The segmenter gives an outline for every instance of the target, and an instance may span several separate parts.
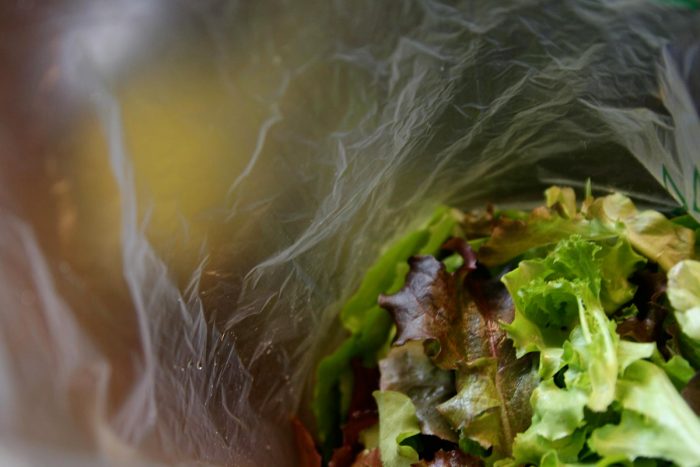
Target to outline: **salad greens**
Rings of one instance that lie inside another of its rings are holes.
[[[404,345],[391,348],[386,357],[379,362],[380,374],[380,390],[385,391],[396,391],[408,396],[415,406],[415,411],[420,424],[422,433],[435,436],[452,441],[459,440],[445,419],[437,410],[437,406],[453,396],[454,376],[451,372],[436,367],[425,353],[422,344],[418,341],[409,341]]]
[[[689,260],[678,262],[669,272],[668,277],[668,297],[675,310],[675,317],[679,324],[682,332],[691,339],[698,342],[700,339],[700,262]]]
[[[398,240],[388,248],[368,271],[358,290],[348,301],[341,311],[341,321],[351,335],[334,353],[324,358],[318,366],[312,405],[317,424],[318,436],[322,446],[322,452],[327,459],[341,440],[340,426],[348,412],[347,402],[350,398],[348,391],[341,395],[341,382],[352,378],[351,364],[352,358],[359,358],[369,365],[376,365],[377,355],[387,340],[392,327],[392,321],[388,313],[377,305],[377,297],[383,293],[392,293],[400,288],[408,268],[406,261],[409,256],[420,253],[432,254],[437,252],[444,241],[453,235],[458,219],[454,211],[446,207],[439,207],[426,225]]]
[[[592,449],[603,456],[615,456],[622,455],[631,460],[641,457],[666,459],[683,466],[697,465],[700,460],[700,419],[685,403],[681,396],[663,371],[651,362],[639,360],[629,366],[617,387],[617,397],[622,408],[621,421],[617,424],[609,424],[593,431],[589,444]]]
[[[421,432],[415,408],[410,398],[399,392],[386,390],[374,392],[374,396],[377,402],[380,419],[385,421],[379,427],[379,443],[382,461],[386,464],[398,467],[408,467],[419,460],[418,454],[412,447],[400,444],[406,439]]]
[[[553,187],[546,191],[547,206],[535,209],[531,212],[526,221],[503,218],[495,225],[490,238],[480,249],[479,260],[489,266],[503,264],[533,248],[552,245],[574,233],[593,240],[601,240],[606,238],[625,237],[637,251],[667,270],[681,260],[693,257],[695,246],[695,231],[666,219],[661,213],[650,210],[639,212],[630,199],[618,193],[594,199],[588,193],[583,202],[580,212],[572,213],[571,200],[574,196],[570,188]]]
[[[341,311],[341,321],[351,335],[318,366],[313,406],[323,458],[331,467],[370,466],[517,466],[700,465],[700,262],[695,260],[695,231],[700,227],[689,215],[669,220],[659,212],[638,210],[630,199],[618,193],[593,198],[588,187],[580,205],[570,187],[552,187],[545,191],[545,205],[528,212],[487,210],[465,213],[441,207],[426,225],[391,245],[366,275],[359,288]]]

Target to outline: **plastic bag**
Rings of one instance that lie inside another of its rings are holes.
[[[542,187],[554,182],[579,186],[590,176],[596,190],[619,189],[642,203],[671,211],[680,202],[698,217],[698,162],[697,13],[682,5],[638,1],[396,2],[260,2],[127,0],[43,5],[18,2],[4,18],[8,75],[1,85],[4,118],[0,131],[0,461],[21,465],[123,465],[128,464],[295,465],[289,418],[297,412],[310,423],[306,403],[316,361],[342,336],[334,316],[386,241],[422,221],[438,202],[466,209],[490,201],[516,206],[540,199]]]

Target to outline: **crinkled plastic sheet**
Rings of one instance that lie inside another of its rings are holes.
[[[21,2],[11,7],[3,22],[7,71],[2,87],[0,231],[0,461],[21,465],[131,465],[161,463],[282,466],[296,463],[287,420],[297,411],[310,423],[306,406],[315,363],[342,335],[334,315],[385,242],[421,220],[438,202],[468,209],[488,201],[520,206],[540,198],[542,187],[553,182],[580,185],[589,176],[597,189],[623,189],[643,204],[671,210],[680,200],[697,216],[698,113],[697,14],[684,8],[639,1],[396,2],[354,1],[303,2],[131,1],[39,4]]]

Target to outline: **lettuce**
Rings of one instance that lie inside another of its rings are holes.
[[[678,322],[683,333],[690,338],[700,343],[700,262],[692,260],[685,260],[675,265],[668,273],[668,285],[667,294],[670,301],[675,310],[675,317]]]
[[[526,220],[513,220],[502,216],[496,223],[491,236],[479,249],[479,260],[490,267],[503,264],[535,248],[549,247],[572,235],[577,235],[590,240],[602,240],[615,237],[624,237],[635,250],[667,270],[680,261],[692,258],[695,252],[695,231],[672,221],[655,211],[638,211],[634,204],[629,198],[617,193],[595,199],[587,195],[580,211],[576,212],[575,195],[570,188],[552,187],[546,191],[547,206],[534,209]]]
[[[695,235],[694,231],[673,222],[658,212],[650,210],[639,212],[630,199],[618,193],[594,200],[588,210],[589,216],[599,221],[606,227],[626,236],[634,248],[652,261],[659,264],[666,271],[682,260],[692,258],[695,250]]]
[[[557,387],[552,379],[543,381],[533,393],[532,397],[533,413],[532,424],[529,429],[517,436],[514,445],[513,453],[516,460],[521,463],[537,464],[544,455],[551,451],[557,451],[561,461],[575,462],[585,442],[585,433],[582,428],[584,424],[584,410],[588,398],[585,392],[578,389],[568,390]]]
[[[341,310],[340,315],[341,323],[353,334],[361,331],[368,315],[378,308],[377,299],[380,294],[395,292],[403,283],[406,259],[417,253],[432,254],[437,252],[442,244],[451,234],[458,221],[458,214],[445,207],[439,207],[435,212],[425,227],[419,229],[407,235],[390,245],[376,263],[368,269],[358,289]]]
[[[623,407],[622,418],[620,424],[603,426],[592,433],[589,444],[592,449],[603,456],[623,455],[631,461],[640,457],[659,458],[669,460],[681,466],[697,466],[700,459],[700,420],[688,406],[666,375],[663,370],[652,363],[640,360],[630,365],[619,382],[617,398]]]
[[[513,322],[503,324],[520,355],[539,350],[545,358],[556,355],[555,363],[541,361],[540,370],[542,377],[552,376],[567,359],[571,367],[580,367],[581,373],[576,375],[576,383],[590,387],[588,406],[593,410],[602,411],[613,401],[618,369],[617,348],[619,337],[615,332],[615,324],[607,318],[601,297],[629,296],[634,290],[626,279],[634,268],[643,259],[625,247],[625,240],[621,238],[614,242],[596,243],[578,236],[573,236],[560,242],[545,258],[521,262],[518,268],[505,275],[503,281],[514,300],[516,312]]]
[[[437,407],[454,395],[454,377],[452,373],[436,367],[424,351],[423,344],[417,341],[411,341],[402,346],[392,347],[385,358],[379,361],[379,366],[381,374],[380,389],[400,392],[408,396],[415,406],[417,416],[420,423],[422,433],[435,436],[452,441],[457,441],[457,436],[442,415],[438,412]]]
[[[630,199],[618,193],[594,199],[588,190],[580,207],[572,188],[552,187],[545,192],[546,205],[527,213],[488,210],[484,213],[461,214],[442,207],[427,225],[394,243],[369,270],[359,288],[343,308],[339,317],[351,336],[319,365],[313,406],[326,456],[335,444],[354,384],[349,362],[358,358],[367,366],[375,366],[380,356],[381,390],[373,393],[378,408],[379,426],[367,431],[375,433],[384,466],[485,464],[506,467],[527,465],[558,466],[611,466],[700,465],[700,420],[695,412],[700,405],[700,262],[694,261],[696,224],[687,219],[670,220],[655,211],[639,211]],[[438,251],[454,253],[445,257],[433,257]]]
[[[419,460],[418,453],[410,446],[402,445],[403,441],[419,433],[420,429],[415,407],[409,397],[399,392],[393,391],[375,391],[374,395],[379,409],[379,442],[382,464],[386,467],[409,467]]]
[[[329,459],[333,449],[340,444],[340,426],[345,414],[343,399],[349,399],[348,390],[342,391],[341,382],[350,373],[350,361],[355,358],[361,358],[367,366],[376,365],[378,353],[384,346],[390,334],[392,321],[388,313],[377,305],[378,296],[383,293],[392,293],[400,288],[408,268],[406,261],[410,256],[419,253],[437,253],[441,245],[453,232],[460,217],[459,213],[446,207],[439,207],[425,226],[392,243],[369,269],[356,292],[341,310],[340,317],[341,323],[351,334],[335,352],[322,359],[317,369],[312,405],[312,409],[316,418],[318,437],[323,447],[324,458]]]
[[[520,354],[539,351],[542,381],[532,395],[533,415],[531,426],[514,440],[512,464],[561,465],[580,465],[588,457],[594,465],[630,463],[643,458],[665,459],[682,466],[696,465],[700,456],[700,420],[681,397],[676,386],[681,386],[692,377],[692,370],[682,357],[676,355],[667,361],[660,356],[655,343],[640,343],[621,340],[616,331],[616,323],[606,315],[603,297],[610,303],[607,311],[613,311],[631,297],[634,288],[627,279],[643,260],[629,248],[627,236],[595,242],[576,235],[559,242],[544,258],[522,261],[519,267],[504,276],[503,280],[514,299],[516,310],[514,322],[504,325]],[[669,277],[669,297],[681,313],[695,306],[695,283],[689,276],[688,261],[678,263],[672,271],[678,274],[676,282]]]
[[[457,394],[436,406],[437,410],[461,436],[464,441],[476,443],[482,450],[491,452],[493,459],[509,456],[514,435],[526,427],[531,415],[528,402],[529,396],[537,381],[531,358],[517,359],[512,345],[499,325],[499,321],[512,319],[512,303],[505,288],[498,279],[468,260],[474,255],[463,240],[459,249],[464,258],[465,267],[450,274],[443,263],[430,256],[415,256],[409,261],[411,268],[404,287],[394,295],[380,297],[380,304],[390,312],[397,326],[397,335],[394,344],[398,348],[419,344],[425,347],[437,368],[455,371]],[[452,436],[442,435],[442,439],[451,440]],[[431,434],[423,426],[423,434]],[[405,371],[405,377],[414,377]]]

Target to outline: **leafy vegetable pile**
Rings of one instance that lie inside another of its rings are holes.
[[[355,466],[568,465],[700,465],[700,303],[700,262],[696,262],[696,222],[687,216],[670,219],[655,211],[638,211],[630,199],[618,193],[593,199],[588,188],[580,207],[571,188],[552,187],[545,192],[547,204],[530,212],[489,210],[467,213],[441,207],[427,225],[394,243],[369,271],[360,287],[341,312],[341,320],[351,336],[319,365],[313,405],[323,457],[333,467]]]

